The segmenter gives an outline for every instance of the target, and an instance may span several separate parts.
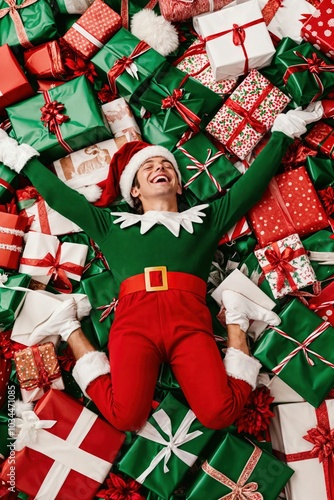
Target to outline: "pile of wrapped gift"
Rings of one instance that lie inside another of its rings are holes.
[[[23,174],[17,174],[0,163],[0,415],[1,499],[43,499],[192,500],[243,499],[334,500],[334,377],[334,111],[334,4],[334,0],[250,0],[241,2],[224,0],[103,0],[0,0],[0,126],[12,137],[37,149],[45,166],[72,188],[92,197],[92,187],[106,180],[112,155],[129,141],[144,141],[165,146],[175,154],[183,179],[182,210],[223,196],[267,144],[276,115],[318,100],[326,104],[324,118],[308,127],[304,135],[292,143],[261,201],[220,239],[208,282],[207,301],[212,317],[217,345],[223,359],[226,346],[226,325],[213,291],[237,268],[261,290],[281,319],[279,327],[250,328],[252,353],[263,365],[257,384],[239,418],[228,428],[217,432],[203,427],[190,409],[168,365],[162,365],[148,422],[136,433],[119,432],[103,419],[94,404],[83,394],[71,375],[75,361],[69,348],[56,331],[44,338],[51,315],[71,295],[77,303],[82,327],[88,339],[99,350],[106,350],[118,292],[107,264],[97,245],[76,225],[51,208]],[[126,204],[117,198],[112,210],[123,211]]]

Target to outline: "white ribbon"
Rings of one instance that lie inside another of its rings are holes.
[[[173,453],[183,462],[189,466],[193,465],[198,457],[192,453],[179,449],[180,446],[200,436],[204,433],[198,430],[190,433],[188,433],[190,426],[196,418],[195,414],[190,409],[181,423],[173,437],[171,422],[170,418],[162,408],[152,415],[155,420],[163,432],[170,438],[168,442],[150,422],[146,422],[142,429],[138,432],[138,435],[147,439],[155,442],[164,446],[164,447],[153,459],[148,467],[135,481],[143,483],[147,477],[157,466],[163,459],[164,465],[163,469],[164,473],[170,472],[167,465],[170,458]]]
[[[133,78],[134,78],[137,80],[139,80],[138,73],[138,69],[136,64],[134,63],[136,62],[132,62],[130,65],[125,67],[126,72]]]
[[[334,265],[334,252],[324,252],[312,251],[308,251],[307,253],[310,260],[317,261],[321,265]]]
[[[91,34],[87,31],[81,26],[77,23],[75,23],[71,26],[89,41],[94,44],[94,45],[100,49],[104,48],[103,47],[103,44]]]
[[[36,442],[38,434],[37,433],[39,429],[47,429],[52,427],[56,424],[57,420],[40,420],[36,414],[32,410],[22,411],[22,418],[15,418],[15,429],[16,433],[15,450],[19,451],[25,447]]]

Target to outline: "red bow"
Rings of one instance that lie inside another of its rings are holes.
[[[63,114],[65,107],[63,104],[55,100],[49,103],[47,103],[39,109],[42,111],[41,121],[44,122],[44,126],[48,126],[49,133],[55,134],[57,127],[69,119],[69,116]]]
[[[229,108],[240,116],[256,131],[261,134],[263,134],[267,132],[267,128],[265,124],[262,123],[257,119],[252,116],[253,110],[249,111],[248,111],[242,107],[239,103],[230,98],[225,103]]]
[[[326,188],[318,191],[319,196],[322,203],[325,209],[327,215],[331,215],[334,211],[334,190],[332,186],[330,186]]]
[[[304,247],[294,251],[291,247],[287,247],[281,252],[276,242],[271,245],[272,248],[265,251],[265,256],[270,264],[262,268],[265,274],[271,271],[277,271],[277,290],[279,291],[283,288],[285,280],[287,279],[292,289],[296,291],[296,286],[293,280],[289,274],[297,269],[291,265],[289,261],[306,253]]]
[[[179,100],[184,96],[184,91],[178,88],[173,90],[172,94],[163,99],[161,108],[163,109],[174,108],[178,111],[184,121],[195,133],[199,132],[200,118]]]
[[[303,436],[305,440],[315,445],[314,446],[310,453],[313,457],[317,457],[320,463],[330,459],[334,460],[334,428],[330,430],[319,425],[307,431],[307,435]]]

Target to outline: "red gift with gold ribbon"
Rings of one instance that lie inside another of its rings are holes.
[[[324,122],[318,122],[312,129],[305,137],[305,141],[312,147],[316,149],[333,159],[334,159],[334,130],[331,126]]]

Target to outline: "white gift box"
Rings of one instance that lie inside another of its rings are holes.
[[[248,60],[248,70],[253,69],[258,69],[263,67],[269,65],[275,52],[275,49],[266,26],[259,6],[257,0],[251,0],[242,4],[205,15],[193,18],[193,24],[196,31],[205,39],[210,35],[223,34],[212,40],[207,41],[206,48],[209,59],[216,81],[242,75],[245,73],[245,50]],[[236,45],[233,40],[236,38],[233,28],[236,25],[243,29],[244,39],[244,51],[242,45]],[[248,26],[246,25],[258,21],[258,23]]]
[[[128,141],[142,140],[141,137],[141,132],[129,105],[124,98],[118,98],[101,106],[102,111],[107,121],[111,131],[116,138],[123,136],[126,136]]]
[[[303,40],[300,33],[302,27],[305,22],[306,16],[313,15],[316,9],[307,0],[282,0],[281,4],[272,19],[267,26],[268,31],[270,32],[280,39],[284,37],[288,37],[299,43]],[[265,11],[270,9],[272,3],[278,3],[271,0],[258,0],[261,10],[265,9],[263,13],[266,23],[267,21]]]
[[[45,263],[41,265],[33,261],[45,259],[49,253],[54,259],[61,244],[60,252],[59,263],[60,267],[64,266],[64,272],[69,279],[80,281],[88,250],[88,246],[82,244],[65,242],[61,243],[57,237],[53,235],[49,235],[35,232],[28,232],[24,241],[26,241],[25,246],[22,256],[19,271],[29,275],[35,280],[40,282],[46,284],[50,281],[53,270],[53,265]],[[66,270],[66,263],[74,264],[83,269],[78,274],[70,270]],[[30,262],[25,262],[24,259],[32,260]]]
[[[326,466],[325,461],[321,463],[318,456],[311,457],[310,452],[316,447],[315,443],[310,442],[304,438],[311,429],[316,429],[318,425],[327,432],[334,429],[334,400],[325,400],[317,409],[305,402],[285,404],[274,407],[275,418],[271,419],[270,428],[270,435],[274,452],[278,451],[284,455],[287,463],[295,472],[287,484],[285,489],[287,500],[331,500],[333,496],[328,496],[326,488],[326,484],[324,470]],[[329,460],[333,461],[333,455],[330,453]]]
[[[59,213],[53,209],[44,201],[41,202],[44,203],[46,212],[48,225],[48,232],[50,229],[51,235],[60,235],[83,231],[77,224],[76,224]],[[39,208],[40,201],[35,203],[21,212],[20,213],[25,215],[30,218],[31,216],[30,231],[34,231],[42,233],[47,231],[44,231],[43,221],[40,221]]]
[[[267,387],[270,391],[271,396],[274,397],[274,403],[288,403],[303,402],[305,401],[302,397],[280,378],[275,375],[271,377],[266,373],[260,373],[257,379],[257,386],[263,386]]]

